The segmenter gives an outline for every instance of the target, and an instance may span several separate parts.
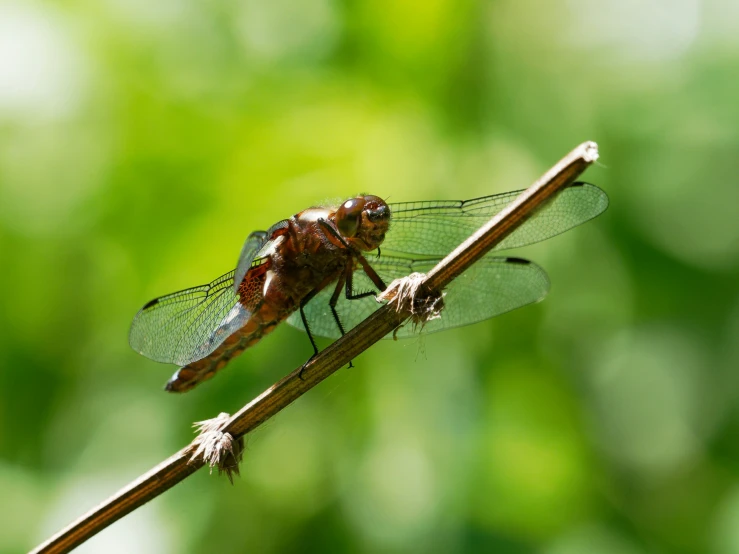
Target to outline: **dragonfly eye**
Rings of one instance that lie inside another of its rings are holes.
[[[364,201],[358,198],[354,198],[344,202],[338,210],[336,214],[336,225],[343,236],[350,238],[357,233],[361,219],[361,215],[364,207]]]
[[[366,195],[364,198],[365,202],[364,209],[367,212],[367,216],[370,221],[374,223],[378,223],[389,218],[389,208],[385,202],[379,197],[372,195]]]

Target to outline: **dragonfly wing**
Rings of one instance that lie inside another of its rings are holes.
[[[238,293],[238,288],[250,268],[255,256],[263,246],[267,240],[269,235],[264,231],[254,231],[247,238],[240,254],[236,270],[234,276],[234,291]]]
[[[273,253],[277,244],[284,239],[279,236],[285,233],[283,231],[288,225],[288,220],[283,220],[271,226],[267,231],[256,231],[251,233],[246,240],[241,252],[234,277],[234,291],[238,294],[239,288],[250,269],[264,263],[271,253]]]
[[[157,298],[146,304],[134,317],[129,336],[129,342],[134,350],[155,361],[184,365],[203,358],[215,350],[226,338],[245,324],[250,314],[240,303],[234,288],[234,270],[208,284],[188,289]]]
[[[427,256],[444,256],[450,252],[494,215],[498,213],[511,203],[522,191],[515,191],[464,201],[426,201],[390,204],[391,216],[391,227],[382,245],[382,252],[399,252]],[[493,249],[502,250],[520,247],[547,239],[564,232],[597,216],[608,207],[608,198],[606,193],[594,185],[577,182],[562,191]]]
[[[441,312],[441,317],[427,322],[422,331],[429,333],[467,325],[485,320],[542,300],[548,292],[550,284],[547,273],[535,263],[519,258],[486,256],[457,278],[445,289],[444,308]],[[413,271],[425,273],[437,264],[438,260],[417,262],[413,264]],[[407,324],[395,334],[399,337],[412,336],[417,333],[412,324]]]
[[[487,256],[453,281],[445,291],[444,307],[440,318],[427,322],[423,332],[434,332],[478,322],[543,299],[549,288],[549,280],[544,270],[534,263],[517,258]],[[333,287],[328,287],[316,296],[304,309],[313,334],[330,338],[340,338],[340,332],[331,312],[328,302],[333,292]],[[427,272],[440,260],[409,260],[382,255],[381,259],[369,263],[386,283],[414,272]],[[337,305],[337,311],[346,331],[355,326],[381,306],[372,296],[348,301],[343,293]],[[354,272],[354,293],[375,289],[372,282],[362,270]],[[407,337],[417,334],[412,325],[406,325],[397,331],[397,337]],[[300,314],[295,312],[287,321],[292,325],[304,331]]]

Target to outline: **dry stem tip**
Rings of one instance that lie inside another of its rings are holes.
[[[594,141],[590,141],[585,144],[585,151],[583,155],[583,159],[587,162],[591,163],[597,161],[599,157],[598,147],[597,143],[593,142]]]

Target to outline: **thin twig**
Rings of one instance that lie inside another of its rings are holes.
[[[402,324],[409,317],[409,312],[386,304],[319,354],[303,367],[297,369],[276,383],[232,416],[220,430],[237,440],[270,418]],[[574,149],[508,206],[450,254],[428,273],[420,286],[426,295],[442,289],[499,243],[558,192],[572,183],[598,157],[597,144],[586,142]],[[114,522],[172,487],[205,465],[202,456],[191,459],[194,446],[190,444],[124,488],[36,548],[32,553],[57,553],[68,552]]]

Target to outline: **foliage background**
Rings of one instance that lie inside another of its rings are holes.
[[[525,187],[576,144],[588,139],[599,141],[603,162],[586,175],[609,192],[612,206],[604,216],[568,234],[520,252],[548,268],[553,285],[547,301],[478,325],[410,342],[382,342],[251,436],[241,478],[234,486],[203,471],[88,542],[79,552],[477,552],[561,554],[728,553],[739,552],[739,222],[739,4],[716,0],[391,1],[387,0],[194,0],[19,1],[0,1],[0,495],[0,552],[23,552],[191,440],[190,422],[235,409],[307,358],[311,346],[297,330],[282,327],[211,382],[184,396],[167,396],[161,388],[173,370],[139,357],[127,347],[128,324],[139,307],[153,296],[205,282],[233,267],[244,236],[315,203],[364,191],[401,200],[465,198]]]

